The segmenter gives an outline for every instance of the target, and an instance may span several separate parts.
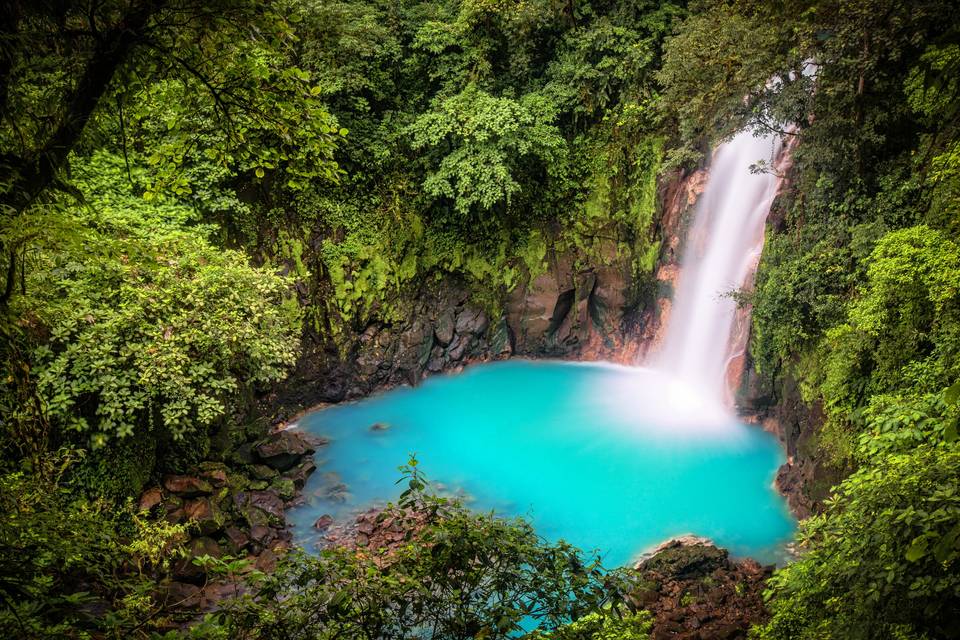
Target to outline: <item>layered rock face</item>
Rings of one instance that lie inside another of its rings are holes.
[[[638,363],[657,340],[662,320],[668,315],[672,284],[677,272],[681,230],[706,180],[702,170],[687,174],[676,172],[662,182],[659,192],[656,229],[651,230],[655,245],[661,247],[658,265],[652,273],[635,273],[634,257],[621,250],[627,240],[601,239],[589,261],[574,249],[547,248],[545,271],[524,277],[494,305],[496,313],[472,300],[470,288],[451,275],[439,280],[427,278],[412,296],[413,300],[402,320],[390,322],[375,320],[357,329],[338,348],[314,335],[306,335],[302,357],[292,377],[269,402],[281,418],[290,418],[298,409],[365,396],[376,390],[401,385],[414,385],[428,375],[458,369],[468,363],[516,356],[538,358],[544,357]]]

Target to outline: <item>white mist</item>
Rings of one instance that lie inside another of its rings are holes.
[[[750,131],[743,131],[717,149],[711,163],[708,181],[696,207],[694,219],[687,235],[680,273],[663,345],[654,362],[655,368],[670,374],[716,403],[731,405],[727,369],[736,346],[731,336],[738,305],[730,294],[750,283],[762,250],[766,217],[778,189],[780,179],[774,172],[751,173],[750,166],[762,160],[773,166],[781,151],[780,136],[755,137]]]

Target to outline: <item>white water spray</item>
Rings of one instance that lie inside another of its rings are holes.
[[[752,173],[749,168],[760,160],[777,169],[782,149],[780,136],[757,137],[745,130],[718,148],[712,159],[708,181],[698,203],[687,237],[677,285],[662,347],[645,368],[637,368],[614,389],[605,389],[604,397],[613,412],[633,411],[646,430],[652,425],[675,435],[728,437],[734,418],[732,389],[737,383],[737,369],[730,364],[745,352],[747,313],[738,313],[737,302],[731,294],[751,284],[763,248],[765,220],[779,187],[780,177],[774,172]]]
[[[781,180],[774,172],[751,173],[750,166],[762,159],[774,166],[781,151],[780,136],[755,137],[750,131],[743,131],[719,147],[712,160],[707,184],[696,208],[694,220],[687,237],[678,285],[663,346],[654,364],[656,368],[671,374],[714,401],[730,406],[731,396],[727,373],[731,359],[737,355],[737,344],[732,335],[737,312],[737,302],[730,294],[751,283],[763,247],[765,221]]]

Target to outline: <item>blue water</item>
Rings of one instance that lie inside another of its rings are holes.
[[[474,366],[459,374],[429,378],[420,387],[398,389],[357,402],[333,406],[304,416],[298,427],[331,440],[315,454],[319,468],[303,491],[309,502],[289,513],[297,539],[309,547],[320,538],[311,525],[322,513],[345,519],[360,510],[398,497],[398,468],[413,451],[434,487],[465,498],[472,508],[528,517],[543,537],[565,540],[587,550],[600,550],[608,567],[625,564],[645,550],[671,536],[688,533],[707,536],[736,555],[751,556],[763,562],[779,562],[796,524],[771,484],[784,455],[775,439],[758,428],[731,421],[707,428],[663,424],[659,392],[648,393],[652,384],[632,369],[613,366],[515,360]],[[344,504],[323,497],[331,482],[341,480],[350,493]],[[384,431],[369,428],[376,422],[388,426]]]

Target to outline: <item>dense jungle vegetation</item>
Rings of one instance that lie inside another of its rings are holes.
[[[752,362],[773,403],[793,392],[822,419],[807,453],[841,482],[814,488],[821,510],[801,524],[799,559],[774,574],[767,594],[770,619],[752,631],[759,639],[960,638],[960,9],[948,0],[659,1],[651,0],[1,0],[0,5],[0,426],[0,632],[9,637],[118,638],[492,638],[519,634],[531,618],[543,625],[533,638],[644,638],[649,616],[630,607],[631,572],[605,569],[590,554],[542,540],[524,521],[502,521],[430,495],[414,460],[402,471],[409,487],[395,517],[426,513],[422,536],[385,570],[371,558],[336,550],[313,557],[291,553],[274,572],[253,571],[243,559],[203,559],[212,575],[248,575],[247,590],[202,621],[175,609],[159,595],[181,553],[186,527],[139,512],[135,499],[148,484],[167,473],[182,473],[266,428],[255,399],[284,381],[307,334],[342,346],[344,328],[402,315],[404,294],[423,281],[454,275],[486,306],[543,268],[547,245],[575,247],[583,261],[601,261],[600,240],[613,234],[637,275],[637,301],[649,296],[658,257],[657,184],[706,162],[707,150],[741,127],[778,131],[795,143],[786,191],[772,215],[756,288],[741,295],[753,305]]]

